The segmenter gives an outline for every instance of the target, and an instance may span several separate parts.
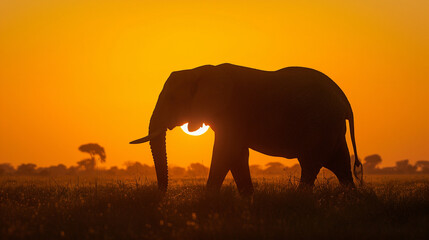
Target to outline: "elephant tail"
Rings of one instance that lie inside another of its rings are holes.
[[[355,137],[354,124],[354,120],[353,113],[350,106],[348,116],[345,118],[349,120],[350,134],[353,148],[354,152],[354,161],[353,172],[354,176],[358,181],[360,185],[363,185],[363,166],[358,157],[357,152]]]

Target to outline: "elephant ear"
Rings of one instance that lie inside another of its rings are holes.
[[[212,120],[221,117],[226,114],[227,109],[230,105],[232,97],[234,85],[229,72],[227,69],[222,69],[218,67],[212,67],[208,69],[205,69],[200,75],[194,94],[194,98],[191,105],[191,110],[198,124],[202,123],[206,119]]]

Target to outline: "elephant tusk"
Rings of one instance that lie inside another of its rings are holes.
[[[162,133],[162,131],[157,131],[157,132],[150,134],[147,136],[130,142],[130,144],[138,144],[147,142],[156,137]]]

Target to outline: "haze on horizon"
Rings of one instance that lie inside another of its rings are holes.
[[[105,148],[108,156],[105,166],[121,165],[128,161],[152,164],[149,145],[129,145],[128,142],[146,135],[151,114],[163,85],[171,72],[207,64],[231,63],[266,70],[275,70],[289,66],[303,66],[317,69],[332,78],[345,92],[354,110],[358,153],[362,157],[377,153],[383,156],[383,166],[394,165],[397,160],[408,159],[412,162],[429,159],[429,60],[429,1],[415,1],[320,1],[304,2],[272,0],[260,1],[147,1],[128,0],[122,1],[83,1],[25,0],[25,1],[0,1],[0,163],[36,163],[39,167],[63,163],[70,166],[87,156],[77,150],[81,144],[96,142]],[[168,164],[182,166],[195,162],[210,164],[214,133],[210,130],[200,137],[186,135],[179,127],[167,133]],[[295,164],[295,160],[282,160],[251,152],[250,163],[257,164],[279,161],[288,166]]]

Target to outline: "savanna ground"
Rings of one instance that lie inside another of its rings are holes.
[[[204,188],[205,179],[172,179],[167,195],[158,192],[154,180],[135,177],[126,178],[104,177],[0,177],[0,239],[201,239],[307,239],[315,237],[341,239],[429,239],[429,176],[419,176],[366,176],[366,185],[355,190],[345,190],[338,186],[337,182],[329,178],[320,177],[313,192],[300,192],[296,190],[297,181],[295,177],[262,178],[254,179],[255,193],[252,200],[239,197],[231,179],[226,180],[220,194],[208,194]]]

